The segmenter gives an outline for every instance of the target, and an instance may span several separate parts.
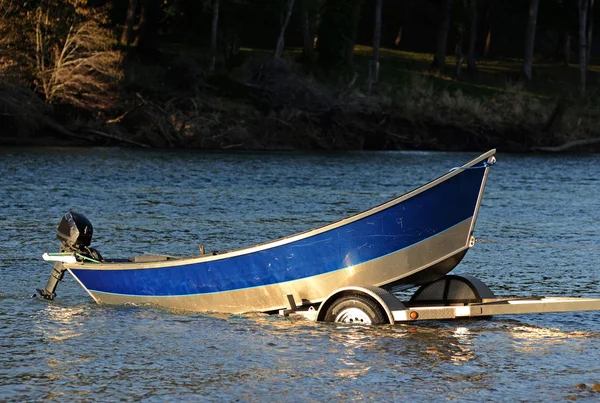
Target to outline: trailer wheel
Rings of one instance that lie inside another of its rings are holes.
[[[386,317],[379,304],[374,301],[370,298],[360,294],[351,294],[335,300],[327,310],[324,319],[325,322],[331,322],[375,325],[387,323]]]

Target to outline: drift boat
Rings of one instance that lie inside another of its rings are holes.
[[[434,283],[455,268],[475,242],[473,233],[490,166],[495,163],[495,150],[491,150],[475,159],[408,193],[358,214],[318,228],[265,243],[220,253],[181,258],[161,255],[139,256],[127,259],[105,259],[91,246],[93,225],[82,215],[70,211],[61,219],[56,236],[61,242],[60,253],[44,255],[44,260],[56,262],[46,287],[38,291],[43,298],[54,299],[56,286],[67,270],[98,304],[151,304],[174,309],[199,312],[208,311],[230,313],[259,312],[273,313],[291,307],[317,307],[337,290],[355,286],[377,287],[387,292]]]

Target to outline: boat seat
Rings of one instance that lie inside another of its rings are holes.
[[[172,257],[171,256],[163,255],[142,255],[138,256],[135,256],[128,259],[130,262],[139,263],[156,262],[170,260],[168,259]]]

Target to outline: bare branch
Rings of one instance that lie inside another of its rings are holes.
[[[0,38],[13,49],[4,56],[3,63],[7,65],[17,65],[22,66],[17,73],[22,75],[31,74],[28,78],[37,92],[41,93],[49,104],[64,102],[77,106],[98,110],[111,108],[117,99],[117,84],[122,75],[122,58],[120,53],[115,51],[116,39],[105,23],[108,19],[108,9],[88,6],[88,0],[47,0],[42,2],[32,11],[18,10],[9,16],[10,21],[0,26]],[[0,0],[0,5],[4,6],[7,0]]]

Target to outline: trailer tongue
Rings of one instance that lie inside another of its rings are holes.
[[[511,299],[504,299],[500,298],[487,300],[478,304],[470,304],[463,306],[445,306],[413,307],[403,310],[393,312],[395,322],[399,322],[415,320],[449,319],[462,318],[487,317],[496,315],[565,312],[600,310],[600,299],[584,298],[575,298],[541,297],[543,298]]]

